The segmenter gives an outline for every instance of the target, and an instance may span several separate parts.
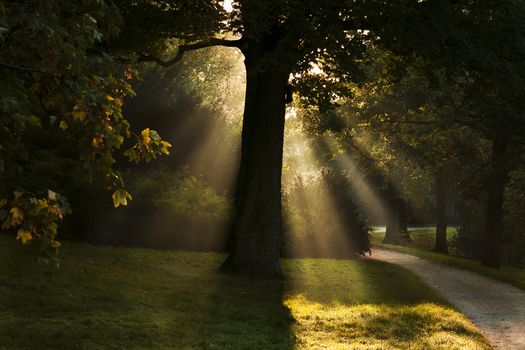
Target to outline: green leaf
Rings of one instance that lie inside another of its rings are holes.
[[[154,130],[150,130],[149,133],[150,138],[151,136],[151,140],[155,141],[159,141],[160,139],[160,137],[158,133]]]

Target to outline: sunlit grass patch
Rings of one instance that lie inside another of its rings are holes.
[[[290,310],[297,323],[292,327],[296,338],[295,349],[490,349],[489,345],[472,324],[464,315],[454,309],[414,275],[406,270],[397,266],[375,261],[328,260],[324,259],[303,259],[286,261],[285,268],[289,276],[289,287],[285,294],[284,303]]]
[[[300,295],[287,300],[285,304],[290,308],[297,323],[294,328],[297,339],[296,349],[429,349],[487,349],[491,348],[484,341],[475,328],[464,316],[450,308],[428,303],[411,306],[397,306],[372,304],[350,305],[325,305],[313,302]]]

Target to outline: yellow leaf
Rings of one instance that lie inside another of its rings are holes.
[[[68,126],[66,122],[65,121],[61,121],[59,124],[59,127],[64,130],[67,129]]]
[[[24,217],[23,211],[17,207],[13,207],[10,211],[11,217],[11,225],[13,225],[13,226],[21,223]]]
[[[31,232],[28,231],[23,229],[19,229],[17,233],[17,235],[16,239],[22,241],[22,244],[25,244],[29,241],[33,239]]]
[[[71,117],[72,115],[73,119],[82,121],[84,120],[86,116],[86,112],[82,111],[75,111],[71,112]]]
[[[150,143],[151,141],[150,133],[150,129],[148,127],[141,132],[141,135],[143,139],[143,143],[146,145]]]
[[[7,199],[0,199],[0,208],[4,207],[7,203]]]
[[[92,142],[92,146],[95,148],[99,148],[103,143],[103,138],[100,136],[96,136],[98,137],[93,138]]]
[[[128,198],[130,201],[133,197],[126,191],[122,189],[120,189],[115,191],[112,195],[113,203],[115,208],[119,207],[120,205],[125,206],[129,203],[127,203]]]
[[[166,141],[161,141],[161,151],[163,154],[170,155],[169,148],[173,146],[168,142]]]
[[[106,97],[108,101],[113,101],[116,99],[112,97],[113,96],[107,95]]]

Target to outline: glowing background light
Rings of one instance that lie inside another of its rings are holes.
[[[223,2],[222,0],[222,5],[225,11],[229,12],[233,11],[232,0],[224,0]]]

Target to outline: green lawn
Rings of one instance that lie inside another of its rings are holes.
[[[495,269],[484,267],[478,261],[454,256],[448,256],[432,252],[434,241],[435,230],[424,229],[420,230],[412,231],[410,233],[413,242],[402,245],[393,245],[381,243],[385,232],[374,232],[371,236],[373,246],[379,247],[417,256],[422,258],[468,270],[499,280],[509,283],[517,287],[525,290],[525,269],[521,269],[509,267],[502,267],[499,269]],[[449,240],[454,236],[455,229],[451,228],[447,230],[447,236]],[[454,255],[454,250],[450,252]]]
[[[485,340],[468,320],[442,300],[408,271],[396,266],[369,260],[339,260],[307,259],[283,261],[287,279],[284,283],[253,281],[217,273],[216,268],[224,257],[219,254],[211,254],[102,247],[68,243],[64,244],[60,269],[35,264],[29,249],[16,243],[13,238],[0,235],[0,349],[254,349],[490,349]]]

